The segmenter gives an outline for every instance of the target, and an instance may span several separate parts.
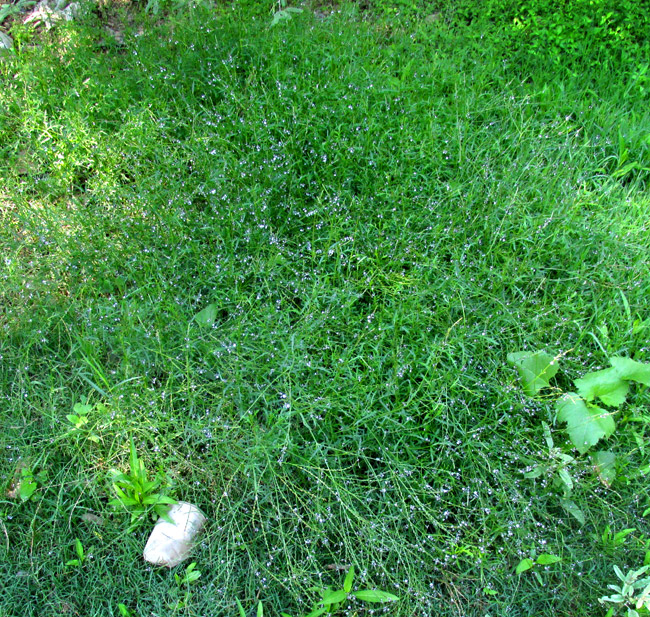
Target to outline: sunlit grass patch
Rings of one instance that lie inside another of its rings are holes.
[[[596,70],[576,76],[500,55],[501,48],[467,28],[422,23],[392,28],[345,13],[318,20],[307,11],[273,28],[244,12],[199,13],[127,38],[117,54],[104,51],[93,28],[67,32],[66,63],[52,61],[48,46],[23,50],[11,65],[14,77],[0,94],[4,142],[0,288],[1,413],[7,421],[0,472],[6,497],[0,511],[8,542],[4,567],[14,591],[1,607],[8,614],[111,613],[121,603],[137,614],[172,614],[179,605],[174,573],[149,568],[140,559],[147,532],[110,508],[109,468],[127,469],[131,438],[152,478],[159,473],[175,497],[198,504],[211,521],[193,557],[202,576],[192,586],[186,610],[199,614],[237,614],[236,597],[251,611],[261,599],[266,614],[304,614],[314,603],[314,587],[338,586],[351,565],[360,589],[382,589],[401,600],[374,608],[350,598],[346,614],[595,614],[615,563],[637,569],[645,559],[645,423],[621,419],[613,447],[623,454],[612,488],[599,481],[589,458],[575,454],[573,499],[586,514],[583,526],[562,508],[550,479],[524,477],[525,470],[546,460],[543,422],[555,433],[554,447],[573,452],[555,426],[550,396],[525,397],[505,357],[514,350],[543,349],[563,357],[563,371],[552,384],[560,392],[616,354],[647,362],[648,235],[643,101],[625,97],[625,74],[605,79]],[[637,530],[604,560],[601,547],[605,526]],[[16,478],[27,463],[35,486],[27,499],[16,499]],[[80,402],[93,406],[83,432],[65,419]],[[79,539],[85,552],[82,566],[67,569]],[[562,557],[545,565],[539,555]],[[18,598],[30,591],[27,609]],[[622,173],[629,160],[642,162]]]

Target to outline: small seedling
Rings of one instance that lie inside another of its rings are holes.
[[[177,574],[174,574],[175,581],[179,587],[186,585],[189,585],[196,581],[201,576],[201,572],[195,569],[197,564],[193,562],[189,565],[188,565],[183,576],[182,577]]]
[[[559,562],[563,559],[561,557],[549,554],[541,554],[536,559],[530,558],[522,559],[517,566],[515,571],[517,575],[527,571],[532,571],[540,584],[544,584],[539,571],[534,567],[539,566],[548,566]]]
[[[136,525],[148,512],[152,511],[162,518],[167,518],[168,505],[178,503],[174,499],[155,491],[165,488],[166,483],[164,474],[158,474],[154,480],[149,480],[144,464],[138,457],[134,442],[130,439],[130,455],[129,462],[130,472],[126,474],[114,469],[109,471],[110,480],[114,491],[117,497],[108,503],[113,506],[121,507],[131,512],[131,524]]]
[[[559,448],[555,446],[549,425],[545,422],[542,423],[544,435],[548,450],[548,454],[547,461],[534,465],[530,471],[524,472],[524,478],[533,479],[543,476],[551,476],[553,479],[553,485],[563,493],[560,502],[564,510],[573,516],[583,525],[585,521],[584,514],[576,504],[570,498],[574,485],[574,481],[570,472],[570,467],[576,464],[575,458],[570,455],[565,453]]]
[[[630,528],[614,533],[611,529],[609,525],[607,525],[604,530],[600,538],[605,549],[614,550],[625,544],[628,535],[636,531],[636,528]]]
[[[73,408],[74,413],[66,415],[66,418],[73,427],[70,432],[86,436],[87,439],[95,443],[99,443],[100,439],[90,428],[89,423],[89,414],[94,410],[103,410],[104,408],[103,404],[92,405],[88,404],[76,403]]]
[[[321,599],[314,604],[313,610],[302,617],[318,617],[324,613],[331,614],[335,614],[343,605],[349,597],[353,597],[359,600],[372,603],[380,603],[397,601],[399,598],[391,593],[379,590],[361,590],[353,592],[352,587],[355,571],[354,566],[351,566],[346,575],[342,589],[333,590],[329,587],[325,588],[314,587],[309,590],[319,592]],[[291,617],[285,613],[281,613],[282,617]]]
[[[119,603],[118,606],[118,610],[120,614],[121,617],[136,617],[136,614],[127,607],[123,603]]]
[[[277,0],[275,6],[272,10],[273,17],[269,27],[275,26],[281,22],[290,20],[292,16],[303,12],[303,9],[294,7],[287,6],[287,0]]]
[[[179,610],[187,606],[190,600],[191,593],[190,586],[201,576],[201,572],[195,569],[197,564],[194,562],[187,566],[183,575],[174,574],[174,577],[177,587],[173,594],[177,597],[179,592],[183,587],[185,590],[184,598],[176,600],[169,605],[176,610]]]
[[[30,467],[23,467],[20,471],[20,476],[18,490],[18,495],[21,501],[24,502],[29,501],[35,493],[39,485],[41,485],[47,480],[47,473],[44,469],[35,474]]]
[[[75,540],[75,551],[78,558],[71,560],[67,561],[65,565],[72,567],[81,567],[85,560],[84,550],[81,542],[77,537]]]

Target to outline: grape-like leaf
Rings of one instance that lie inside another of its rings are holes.
[[[624,402],[629,390],[629,383],[622,378],[615,367],[589,373],[582,378],[574,381],[579,394],[588,402],[592,401],[598,397],[604,404],[617,407]]]
[[[561,422],[566,422],[570,440],[582,455],[601,439],[611,436],[615,429],[615,423],[611,415],[604,410],[594,405],[588,405],[574,392],[563,396],[556,402],[557,420]]]
[[[611,357],[610,362],[615,370],[616,370],[621,379],[635,381],[647,386],[650,386],[650,364],[646,364],[635,361],[629,358],[621,357]]]
[[[217,304],[211,303],[195,315],[193,319],[199,325],[205,327],[211,327],[215,322],[217,318],[217,311],[218,313]]]
[[[508,353],[507,362],[512,366],[516,368],[520,376],[524,392],[529,396],[535,396],[544,388],[550,386],[549,380],[557,373],[558,367],[553,356],[541,351],[532,352],[532,351]]]
[[[34,480],[30,475],[29,477],[25,477],[21,480],[19,488],[19,496],[22,502],[28,501],[37,489],[37,484]]]
[[[615,467],[616,457],[614,453],[609,451],[597,451],[592,456],[592,461],[594,465],[594,468],[601,482],[608,487],[612,484],[616,476],[616,471]]]

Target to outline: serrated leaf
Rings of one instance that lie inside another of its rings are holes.
[[[650,386],[650,364],[646,364],[635,361],[629,358],[621,357],[611,357],[610,362],[621,378],[625,380],[632,380],[647,386]]]
[[[368,602],[390,602],[399,600],[398,597],[390,593],[378,590],[362,590],[349,594],[356,597],[357,599]]]
[[[206,327],[211,327],[216,321],[218,312],[218,308],[216,304],[212,303],[194,315],[193,319],[199,326]]]
[[[585,524],[585,518],[584,514],[580,508],[576,505],[574,501],[566,499],[561,499],[560,504],[564,510],[575,518],[580,524]]]
[[[572,442],[582,455],[601,439],[611,436],[615,429],[615,423],[611,415],[604,410],[594,405],[587,405],[575,392],[562,396],[556,403],[557,421],[567,423],[567,431]]]
[[[614,481],[616,476],[616,468],[615,470],[616,457],[614,453],[609,451],[597,451],[592,456],[592,461],[594,465],[594,469],[602,483],[608,487],[610,487]]]
[[[516,574],[520,574],[534,567],[534,562],[531,558],[526,558],[521,560],[517,566],[515,570]]]
[[[336,604],[343,601],[347,598],[348,594],[345,590],[338,590],[333,592],[332,592],[325,595],[322,600],[322,603],[326,605]]]
[[[616,407],[621,405],[625,401],[629,388],[629,383],[620,376],[618,370],[614,367],[589,373],[582,378],[574,381],[576,387],[580,396],[589,402],[598,397],[604,404]]]
[[[353,582],[355,569],[353,564],[348,571],[345,578],[343,588],[347,594],[351,591]]]
[[[549,554],[540,554],[536,560],[537,564],[542,565],[550,565],[561,561],[562,559],[561,557]]]
[[[507,361],[510,365],[516,368],[519,374],[524,392],[529,396],[535,396],[544,388],[550,386],[549,380],[557,373],[558,367],[555,361],[554,357],[542,351],[534,352],[515,352],[508,354]]]

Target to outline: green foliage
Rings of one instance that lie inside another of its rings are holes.
[[[68,566],[80,568],[83,565],[85,560],[85,556],[83,546],[81,542],[78,538],[75,538],[75,551],[78,558],[67,561],[65,565]]]
[[[277,0],[274,9],[271,11],[273,15],[270,23],[270,27],[273,27],[282,22],[288,21],[294,16],[303,12],[302,8],[288,6],[287,0]]]
[[[611,436],[615,429],[615,423],[610,413],[594,405],[585,402],[575,394],[565,394],[556,402],[557,421],[567,423],[567,431],[573,444],[580,453],[584,454],[601,439]]]
[[[138,457],[133,438],[130,441],[129,473],[124,473],[112,468],[109,472],[109,476],[113,490],[117,496],[108,504],[118,508],[123,508],[131,513],[131,526],[140,524],[147,513],[152,512],[161,517],[166,518],[168,506],[177,503],[175,499],[156,491],[166,489],[167,483],[165,475],[159,472],[153,480],[149,480],[144,464]]]
[[[139,614],[237,615],[236,594],[252,616],[262,600],[264,615],[326,613],[343,595],[348,564],[357,564],[357,587],[395,593],[401,600],[383,606],[347,596],[351,614],[383,610],[394,616],[504,613],[515,599],[521,614],[598,615],[598,597],[609,581],[612,561],[588,529],[639,529],[618,552],[629,562],[647,530],[648,391],[637,380],[620,409],[592,400],[615,418],[616,432],[580,456],[550,404],[564,391],[579,393],[567,377],[609,356],[648,361],[647,192],[647,102],[641,98],[642,70],[610,56],[611,69],[589,66],[595,55],[542,62],[507,23],[454,23],[453,8],[422,1],[412,22],[396,4],[376,19],[357,4],[332,11],[318,4],[269,29],[271,2],[244,0],[208,11],[198,7],[156,20],[138,16],[122,25],[123,44],[114,45],[95,15],[49,33],[14,36],[16,53],[0,65],[0,381],[2,413],[0,476],[9,495],[0,506],[0,572],[5,585],[0,613],[33,617],[51,613],[105,615],[123,603]],[[192,559],[205,565],[188,598],[171,573],[145,567],[140,556],[150,525],[128,532],[106,500],[105,479],[111,466],[130,477],[129,442],[131,435],[149,473],[145,481],[164,479],[152,492],[201,504],[211,522]],[[562,368],[530,397],[515,391],[502,365],[515,340],[521,349],[572,349]],[[13,493],[22,463],[49,475],[26,502]],[[563,561],[513,576],[522,556],[561,554]],[[94,546],[82,569],[64,567],[76,537]],[[79,415],[70,402],[84,404],[90,386],[93,410]],[[543,420],[555,442],[544,445]]]
[[[122,603],[118,603],[118,610],[121,617],[136,617],[136,613],[129,609],[126,605]]]
[[[616,564],[614,570],[616,575],[622,584],[620,585],[608,585],[609,589],[616,593],[599,598],[600,604],[611,603],[618,606],[616,608],[625,608],[627,617],[639,617],[638,611],[642,609],[646,611],[650,610],[650,577],[640,578],[650,567],[650,566],[644,566],[636,571],[630,570],[625,576]]]
[[[18,0],[15,2],[11,2],[0,5],[0,26],[9,17],[21,14],[36,4],[36,0]]]
[[[311,589],[320,595],[320,600],[315,603],[312,610],[302,617],[318,617],[324,614],[336,614],[345,604],[349,598],[355,598],[360,601],[372,603],[378,603],[395,602],[399,600],[398,596],[385,591],[368,589],[364,590],[352,591],[355,569],[352,565],[346,574],[342,588],[338,589],[315,587]],[[283,612],[283,617],[291,617]]]
[[[20,476],[18,480],[18,496],[22,502],[28,501],[34,497],[38,488],[44,484],[48,475],[46,469],[42,469],[38,472],[36,474],[30,466],[23,466],[20,470]]]
[[[174,578],[178,587],[184,586],[188,586],[193,583],[201,577],[201,572],[195,569],[197,564],[193,562],[187,566],[182,577],[177,574],[174,574]]]
[[[508,353],[507,362],[518,370],[524,391],[529,396],[536,396],[542,389],[550,387],[550,379],[554,377],[558,370],[557,359],[549,355],[542,351],[532,352],[525,352]]]
[[[536,559],[526,558],[520,561],[516,568],[516,574],[520,574],[526,571],[533,569],[535,565],[545,566],[557,563],[561,561],[561,557],[549,554],[540,554]]]
[[[607,406],[619,407],[625,402],[630,386],[630,381],[637,381],[644,386],[650,381],[650,365],[637,362],[629,358],[615,357],[610,358],[612,368],[589,373],[574,382],[579,394],[567,392],[556,401],[556,420],[566,424],[569,436],[573,444],[582,455],[602,439],[606,439],[614,433],[616,426],[612,413],[599,407],[591,402],[598,398]],[[508,354],[508,362],[518,369],[524,390],[528,396],[534,396],[542,389],[549,386],[548,379],[556,374],[557,366],[551,366],[552,357],[540,352],[520,352]],[[611,471],[612,465],[610,457],[600,454],[598,464]]]
[[[613,532],[608,524],[604,530],[600,538],[603,546],[606,550],[613,551],[624,545],[628,536],[637,530],[633,528],[624,529],[618,532]]]
[[[89,415],[94,410],[100,413],[106,412],[106,407],[100,403],[95,405],[76,403],[73,408],[74,413],[66,415],[66,419],[74,427],[71,433],[84,436],[87,439],[95,443],[99,443],[100,437],[93,431],[89,425]]]
[[[573,0],[569,2],[559,2],[552,0],[524,0],[515,3],[504,0],[490,0],[480,3],[465,0],[453,3],[451,9],[455,19],[467,22],[475,21],[499,26],[501,34],[508,40],[527,46],[531,55],[551,60],[559,66],[574,63],[595,66],[599,63],[608,63],[614,61],[638,61],[648,49],[647,31],[650,26],[650,13],[646,5],[632,0]]]

